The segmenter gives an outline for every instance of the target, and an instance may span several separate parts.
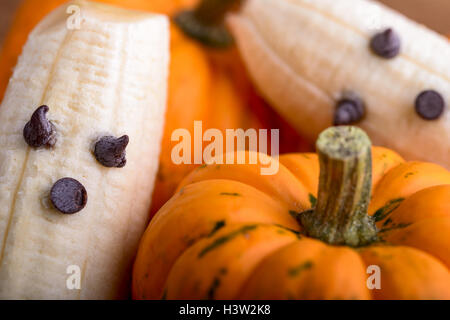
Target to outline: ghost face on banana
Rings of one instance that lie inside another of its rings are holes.
[[[146,225],[152,190],[158,163],[165,110],[169,53],[169,28],[167,19],[163,16],[139,13],[83,1],[76,1],[63,6],[46,17],[31,33],[10,81],[0,112],[0,299],[105,299],[126,297],[128,293],[129,274],[138,241]],[[80,16],[79,26],[68,27],[66,10],[70,5]]]
[[[450,168],[450,44],[447,39],[374,1],[365,0],[246,0],[240,11],[229,18],[229,24],[252,77],[261,91],[281,113],[303,134],[313,140],[325,128],[334,124],[355,124],[365,129],[375,144],[387,146],[398,151],[408,159],[433,161]]]

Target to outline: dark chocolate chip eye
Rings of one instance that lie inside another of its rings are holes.
[[[370,43],[370,47],[375,54],[383,58],[390,59],[396,57],[400,52],[401,46],[401,42],[400,38],[395,31],[390,28],[373,36]]]
[[[82,210],[85,206],[87,202],[87,194],[86,190],[82,184],[76,180],[72,178],[62,178],[55,183],[52,188],[50,192],[50,198],[53,205],[56,209],[62,213],[67,214],[73,214],[78,212]]]
[[[346,96],[337,102],[336,108],[334,116],[334,125],[347,125],[356,123],[360,121],[365,115],[365,107],[364,103],[356,94],[350,93],[346,93]]]
[[[112,136],[105,136],[96,142],[94,149],[94,155],[97,160],[101,164],[106,167],[114,167],[121,168],[125,166],[126,162],[126,152],[125,150],[129,142],[129,136],[125,135],[119,138],[116,138]]]
[[[42,105],[34,111],[29,122],[27,122],[24,128],[23,132],[23,136],[27,144],[34,148],[44,147],[42,146],[50,147],[54,146],[56,142],[56,130],[52,123],[46,118],[46,114],[49,110],[49,107],[45,105]]]
[[[426,90],[419,94],[415,102],[415,109],[418,115],[422,118],[426,120],[434,120],[439,118],[443,114],[445,106],[445,102],[442,96],[437,92],[433,90]]]

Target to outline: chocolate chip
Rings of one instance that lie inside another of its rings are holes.
[[[24,128],[23,132],[23,136],[27,144],[34,148],[44,147],[42,146],[50,147],[54,146],[56,142],[56,130],[53,124],[46,118],[46,114],[49,110],[49,107],[45,105],[42,105],[34,111],[29,122],[27,122]]]
[[[427,90],[420,93],[415,102],[415,110],[419,116],[426,120],[434,120],[439,118],[443,113],[445,107],[445,103],[443,97],[437,92],[433,90]]]
[[[55,183],[52,188],[50,192],[50,198],[53,205],[56,209],[62,213],[67,214],[73,214],[78,212],[82,210],[85,206],[87,202],[87,194],[86,190],[82,184],[76,180],[72,178],[62,178]]]
[[[396,57],[400,53],[401,43],[400,37],[398,36],[396,32],[389,28],[388,29],[373,36],[370,43],[370,47],[374,53],[383,58],[390,59]]]
[[[334,125],[338,126],[339,125],[347,125],[355,123],[360,121],[365,115],[365,107],[364,102],[355,94],[351,93],[347,93],[344,97],[337,102],[336,110],[334,116]]]
[[[125,135],[119,138],[116,138],[112,136],[103,136],[100,140],[96,142],[94,150],[94,155],[99,163],[106,167],[114,167],[121,168],[125,166],[126,162],[126,154],[125,150],[129,142],[129,136]]]

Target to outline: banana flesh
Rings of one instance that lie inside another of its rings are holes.
[[[450,44],[447,39],[376,2],[368,0],[247,0],[240,12],[229,17],[229,24],[251,75],[259,89],[281,114],[300,132],[313,141],[321,131],[332,124],[337,101],[345,91],[356,92],[364,101],[367,109],[365,118],[357,124],[369,134],[373,142],[396,150],[408,159],[438,162],[450,170]],[[383,59],[373,54],[369,47],[371,36],[387,28],[393,28],[401,38],[402,45],[400,54],[391,60]],[[447,105],[444,112],[438,120],[427,121],[418,116],[414,107],[416,97],[423,91],[430,89],[440,92]]]
[[[124,298],[128,295],[129,275],[138,241],[147,223],[152,190],[158,164],[163,127],[166,99],[169,52],[169,23],[166,17],[125,10],[84,1],[75,1],[59,8],[46,17],[30,35],[11,79],[0,110],[0,299],[101,299]],[[71,177],[82,183],[87,190],[88,200],[85,208],[77,214],[70,215],[62,214],[53,207],[48,198],[49,190],[56,181],[64,177]],[[57,142],[53,148],[32,149],[25,142],[21,132],[34,110],[41,105],[50,106],[47,116],[56,128]],[[92,153],[92,146],[96,139],[105,135],[119,136],[128,135],[130,140],[126,150],[127,164],[122,168],[107,168],[98,163]],[[79,29],[68,28],[66,9],[70,4],[80,8],[81,24]],[[80,289],[68,286],[67,282],[72,274],[70,266],[77,266],[81,272]]]

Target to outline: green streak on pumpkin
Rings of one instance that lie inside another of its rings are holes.
[[[373,216],[375,222],[378,222],[383,220],[388,216],[396,209],[398,208],[401,203],[406,199],[404,198],[398,198],[396,199],[390,200],[386,205],[381,208],[377,210]]]
[[[306,270],[308,270],[312,268],[314,264],[313,263],[313,262],[308,260],[297,266],[293,268],[290,268],[288,271],[289,276],[293,277],[297,276],[302,272]]]
[[[221,283],[220,279],[217,277],[215,277],[211,286],[208,291],[207,295],[207,299],[209,300],[213,300],[214,299],[216,290],[217,290]]]
[[[312,208],[316,206],[317,202],[317,198],[315,196],[310,193],[309,196],[309,200]]]
[[[404,177],[406,179],[410,177],[411,176],[415,175],[415,174],[419,172],[409,172],[405,174]]]
[[[227,269],[225,268],[221,268],[219,271],[219,273],[213,280],[212,284],[209,289],[207,295],[207,299],[212,300],[215,298],[215,294],[217,290],[220,286],[221,285],[221,281],[220,277],[226,275],[227,271]]]
[[[295,219],[297,219],[300,214],[300,213],[294,210],[289,210],[289,214]]]
[[[286,227],[282,225],[278,224],[274,224],[275,226],[279,228],[290,232],[295,234],[300,240],[301,237],[300,232]]]
[[[221,220],[217,222],[216,223],[215,225],[209,234],[208,237],[209,237],[213,236],[216,232],[225,226],[226,224],[225,220]]]
[[[199,253],[198,258],[202,258],[204,255],[220,246],[237,237],[240,235],[244,234],[257,228],[259,226],[255,225],[248,225],[241,227],[241,228],[221,237],[215,239],[212,243],[207,246]]]
[[[413,223],[400,223],[395,225],[394,225],[388,228],[384,228],[379,231],[379,233],[387,232],[393,230],[405,228],[411,225]]]
[[[393,219],[389,218],[388,219],[387,218],[383,224],[383,227],[385,227],[393,222],[392,221],[392,220]]]
[[[229,196],[234,196],[238,197],[242,196],[242,195],[238,193],[233,193],[224,192],[220,193],[220,195]]]

